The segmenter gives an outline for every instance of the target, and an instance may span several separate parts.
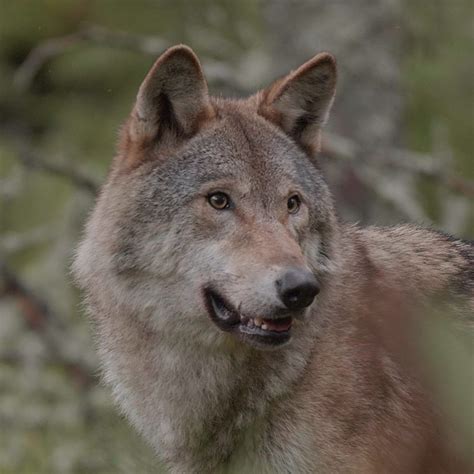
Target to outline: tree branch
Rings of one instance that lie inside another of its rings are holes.
[[[20,160],[23,165],[29,168],[46,172],[68,180],[75,186],[83,189],[90,193],[96,194],[100,184],[94,179],[82,172],[74,168],[68,163],[64,164],[54,163],[46,160],[37,153],[25,146],[22,146],[18,154]]]
[[[449,172],[445,168],[440,160],[436,160],[433,156],[404,149],[390,148],[378,151],[371,151],[366,153],[353,141],[347,138],[332,134],[326,133],[323,139],[322,151],[324,156],[350,162],[354,165],[360,163],[372,167],[381,167],[405,170],[410,173],[430,179],[446,187],[455,192],[470,198],[474,198],[474,181]]]
[[[64,330],[63,324],[58,319],[47,303],[34,292],[8,267],[4,261],[0,259],[0,298],[9,296],[15,299],[28,327],[33,331],[40,335],[48,350],[51,359],[56,363],[64,367],[69,375],[83,387],[91,385],[97,381],[88,368],[84,367],[77,361],[72,361],[63,356],[62,352],[57,342],[48,330],[53,324],[60,329]]]
[[[0,235],[0,254],[7,255],[13,254],[25,250],[26,248],[47,242],[52,239],[54,235],[53,231],[54,227],[50,224],[41,226],[29,230],[25,232],[11,232]]]
[[[138,35],[120,31],[115,31],[96,25],[85,24],[78,31],[62,37],[52,38],[42,42],[32,49],[26,58],[16,71],[13,81],[15,86],[21,90],[29,89],[39,71],[48,62],[67,51],[73,46],[79,43],[86,42],[116,49],[126,50],[157,57],[171,44],[167,41],[155,36]],[[225,62],[205,60],[204,64],[207,73],[207,77],[210,81],[217,80],[224,80],[238,90],[242,89],[241,85],[237,83],[234,73]]]

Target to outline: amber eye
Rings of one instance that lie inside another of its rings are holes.
[[[300,197],[297,195],[293,195],[288,199],[287,204],[288,212],[292,214],[293,214],[297,213],[300,207],[301,201]]]
[[[230,207],[230,197],[226,194],[222,192],[216,192],[209,195],[208,195],[207,199],[210,205],[214,208],[218,210],[222,210],[227,209]]]

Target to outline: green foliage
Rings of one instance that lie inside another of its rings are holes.
[[[417,150],[432,153],[436,147],[436,134],[441,129],[446,131],[446,137],[454,157],[454,169],[463,176],[474,178],[474,169],[471,152],[474,148],[474,109],[472,105],[474,97],[472,46],[473,42],[472,17],[473,9],[471,0],[457,0],[453,2],[440,1],[427,3],[421,0],[405,1],[404,16],[407,20],[407,34],[405,39],[403,59],[403,77],[407,99],[405,119],[405,132],[410,146]],[[431,217],[436,221],[439,216],[441,199],[434,184],[421,180],[420,197]],[[466,234],[474,234],[474,209],[471,218],[467,225]]]

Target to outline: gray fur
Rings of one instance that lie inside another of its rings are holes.
[[[387,229],[361,229],[338,222],[329,190],[308,149],[278,121],[272,121],[271,102],[261,109],[263,93],[244,101],[209,100],[213,113],[194,127],[195,133],[165,146],[160,142],[149,144],[149,133],[136,126],[133,114],[123,133],[125,137],[114,166],[89,221],[73,269],[85,293],[95,327],[104,376],[124,414],[154,448],[173,473],[223,472],[294,473],[451,472],[461,466],[444,431],[440,433],[435,410],[417,374],[404,364],[395,347],[385,343],[385,328],[404,317],[421,312],[425,299],[439,293],[448,297],[461,290],[472,305],[472,246],[410,225]],[[244,314],[269,315],[282,310],[272,282],[279,271],[296,262],[314,272],[323,290],[301,319],[295,319],[290,342],[273,350],[261,350],[219,330],[210,320],[202,294],[202,285],[213,284]],[[206,193],[216,189],[229,192],[236,208],[218,213],[207,204]],[[287,217],[286,198],[296,190],[304,197],[299,215]],[[308,83],[292,88],[308,93]],[[319,68],[317,60],[306,67]]]

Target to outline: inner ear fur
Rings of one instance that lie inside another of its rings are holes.
[[[209,98],[207,85],[198,58],[190,48],[184,45],[179,45],[168,49],[157,60],[145,78],[139,89],[135,105],[131,115],[130,130],[132,140],[145,142],[165,138],[165,134],[175,140],[188,138],[197,133],[203,122],[213,117],[214,113]]]
[[[319,150],[320,142],[320,131],[327,119],[335,94],[337,75],[336,60],[330,53],[320,53],[291,73],[273,84],[263,92],[261,101],[258,110],[259,114],[281,127],[283,130],[311,154]]]

